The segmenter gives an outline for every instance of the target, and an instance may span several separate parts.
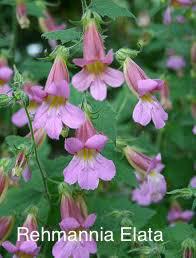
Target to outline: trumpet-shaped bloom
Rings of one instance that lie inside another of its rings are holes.
[[[155,92],[161,90],[164,84],[163,80],[155,79],[149,79],[145,73],[134,61],[127,57],[124,64],[124,73],[127,84],[134,94],[138,97],[139,101],[136,105],[133,112],[133,120],[141,125],[146,126],[152,120],[156,128],[159,129],[165,126],[165,122],[168,118],[167,114],[164,110],[161,105],[153,94]]]
[[[108,139],[105,135],[100,134],[96,133],[96,131],[91,122],[87,119],[83,125],[76,131],[76,137],[69,138],[65,140],[65,148],[68,152],[74,156],[70,163],[64,170],[64,181],[69,184],[73,184],[77,182],[82,189],[93,190],[97,188],[99,183],[99,179],[105,181],[109,181],[115,176],[116,170],[113,161],[107,159],[100,154],[101,151],[104,147]]]
[[[73,77],[72,82],[73,85],[77,90],[82,92],[90,88],[90,92],[93,98],[97,100],[102,101],[107,98],[107,87],[110,86],[115,88],[119,87],[123,84],[124,80],[123,73],[115,69],[108,67],[113,61],[113,53],[111,49],[106,56],[103,43],[103,41],[97,29],[95,21],[91,19],[85,28],[84,36],[83,51],[83,58],[74,59],[73,61],[77,66],[82,67],[82,70]]]
[[[44,16],[39,18],[39,24],[42,31],[43,32],[47,32],[60,30],[65,29],[66,25],[64,24],[59,24],[61,25],[56,24],[55,20],[54,19],[48,11],[47,10],[44,12]],[[52,48],[55,48],[57,44],[56,40],[49,40],[49,43]]]
[[[80,231],[86,231],[88,236],[88,229],[94,224],[96,218],[95,214],[88,215],[84,215],[84,211],[80,208],[81,206],[74,201],[72,197],[67,197],[63,196],[61,202],[61,216],[62,220],[60,224],[60,228],[67,233],[71,231],[75,231],[79,234]],[[65,240],[63,236],[53,247],[52,253],[55,258],[69,257],[78,258],[82,257],[85,258],[89,258],[91,254],[95,254],[97,250],[96,242],[88,237],[90,239],[86,239],[86,234],[82,239],[80,239],[71,241]],[[63,213],[62,211],[67,211]]]
[[[173,224],[179,221],[188,222],[191,220],[194,214],[194,212],[189,210],[187,210],[183,211],[178,203],[174,202],[176,203],[173,203],[169,212],[168,213],[167,218],[170,224]]]
[[[40,249],[41,248],[37,246],[37,243],[31,240],[29,240],[31,232],[33,231],[37,231],[37,224],[35,216],[33,214],[29,214],[26,219],[26,220],[23,225],[23,227],[28,229],[27,238],[25,234],[26,230],[24,231],[24,235],[20,234],[20,239],[17,240],[16,245],[13,245],[11,242],[7,241],[3,242],[2,245],[8,252],[14,255],[13,257],[21,258],[26,257],[31,258],[35,258],[38,256]],[[21,232],[22,234],[22,229]]]
[[[9,235],[11,231],[13,226],[14,220],[12,216],[9,216],[5,217],[0,217],[0,246],[1,244]]]
[[[40,105],[44,99],[47,95],[42,88],[43,87],[38,85],[34,85],[31,83],[26,83],[24,86],[24,91],[28,96],[30,101],[28,106],[28,110],[32,118],[35,114],[37,109]],[[27,124],[28,124],[28,119],[24,108],[22,108],[17,111],[17,112],[13,114],[12,119],[12,123],[16,125],[18,127],[22,127]]]
[[[38,129],[39,128],[44,128],[48,136],[53,139],[59,139],[63,126],[64,125],[73,129],[79,128],[83,123],[85,118],[84,114],[81,109],[75,106],[68,102],[69,94],[70,96],[69,81],[69,77],[66,65],[63,59],[57,56],[52,67],[47,80],[45,88],[45,91],[47,94],[41,106],[37,109],[34,120],[34,127]]]
[[[164,177],[161,173],[161,172],[164,167],[164,166],[161,161],[161,156],[159,153],[156,157],[151,158],[136,150],[132,147],[127,146],[124,150],[125,155],[128,161],[133,167],[136,171],[135,173],[139,184],[139,187],[133,190],[132,193],[132,199],[141,205],[149,205],[152,203],[156,203],[163,199],[164,196],[166,192],[166,182]]]
[[[25,29],[29,27],[30,23],[30,22],[27,16],[27,7],[25,1],[26,0],[17,0],[16,3],[17,1],[16,8],[16,16],[19,24],[21,28],[21,29]]]

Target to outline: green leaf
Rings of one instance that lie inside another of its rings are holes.
[[[98,13],[102,16],[107,16],[110,18],[114,20],[118,17],[126,16],[127,17],[135,18],[135,16],[127,9],[123,7],[122,7],[116,3],[112,0],[93,0],[91,6],[90,6],[92,10]]]
[[[28,150],[31,146],[31,139],[26,137],[17,136],[13,135],[9,135],[11,136],[7,136],[5,140],[6,142],[9,146],[11,150],[15,152],[15,151],[20,149],[22,150],[26,147]]]
[[[81,38],[81,32],[77,31],[75,27],[72,28],[64,30],[60,30],[51,32],[47,32],[41,35],[45,38],[49,40],[60,40],[62,44],[66,43],[71,41],[78,40]]]
[[[38,18],[43,16],[43,12],[44,10],[43,5],[39,4],[39,2],[33,1],[31,2],[27,2],[27,12],[28,14],[33,16],[38,17]]]

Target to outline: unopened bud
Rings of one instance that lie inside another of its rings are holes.
[[[131,58],[135,58],[140,52],[141,51],[126,48],[122,48],[118,50],[115,55],[117,61],[122,64],[126,59],[126,58],[130,57]]]
[[[24,81],[23,77],[19,72],[16,67],[15,65],[14,67],[14,76],[13,80],[14,80],[13,86],[14,90],[18,89],[20,88],[21,90],[24,83]]]
[[[0,204],[3,201],[6,195],[8,189],[9,183],[9,178],[7,174],[6,175],[2,168],[0,168]]]
[[[11,97],[5,94],[0,94],[0,108],[2,108],[7,106],[11,104],[12,104],[13,97]]]
[[[196,243],[193,239],[189,238],[185,239],[182,243],[183,254],[183,258],[194,258],[196,253]]]
[[[5,217],[0,217],[0,246],[1,244],[9,235],[13,227],[14,222],[14,218],[12,216],[9,216]]]

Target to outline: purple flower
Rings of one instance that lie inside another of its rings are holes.
[[[166,183],[165,179],[163,175],[161,175],[161,172],[164,167],[164,166],[161,161],[161,156],[159,153],[156,157],[151,158],[138,151],[135,148],[128,146],[124,148],[124,152],[126,157],[128,161],[133,167],[136,171],[135,173],[138,181],[139,183],[139,187],[133,190],[132,193],[132,199],[141,205],[148,205],[152,203],[156,203],[163,199],[164,196],[166,192]]]
[[[23,227],[28,229],[28,237],[26,238],[25,234],[20,236],[20,240],[17,241],[15,245],[8,241],[3,242],[2,245],[8,252],[14,255],[13,257],[22,257],[35,258],[38,256],[40,249],[41,248],[37,246],[37,243],[31,240],[28,240],[31,238],[29,237],[32,231],[37,231],[37,224],[35,216],[32,214],[28,214],[27,218],[23,225]]]
[[[155,96],[151,95],[155,92],[161,90],[164,84],[164,81],[157,79],[149,79],[145,73],[134,61],[127,57],[124,64],[124,73],[127,84],[132,91],[137,97],[139,101],[136,105],[133,112],[133,120],[141,125],[146,126],[152,120],[156,128],[159,129],[165,126],[165,122],[168,118],[168,116],[158,101]]]
[[[96,23],[92,18],[88,23],[85,28],[84,37],[83,58],[74,59],[73,61],[77,66],[82,67],[82,70],[78,73],[72,78],[72,84],[77,90],[82,92],[90,88],[90,92],[93,98],[97,100],[102,101],[107,98],[107,87],[108,85],[115,88],[119,87],[123,84],[124,80],[123,73],[115,69],[108,67],[113,61],[113,53],[111,49],[106,56],[104,48],[103,41],[97,29]]]
[[[188,222],[191,220],[194,214],[194,212],[189,210],[187,210],[183,211],[180,206],[177,202],[174,202],[171,207],[170,212],[169,210],[167,218],[170,224],[173,224],[179,221]]]
[[[48,77],[45,88],[45,91],[47,94],[41,106],[37,109],[34,120],[34,127],[38,129],[40,128],[44,128],[48,136],[53,139],[59,139],[63,126],[63,124],[68,127],[75,129],[80,127],[84,121],[85,117],[81,109],[75,106],[68,102],[68,99],[70,94],[69,83],[68,85],[69,80],[69,76],[66,65],[63,59],[58,55],[57,55]]]
[[[73,184],[77,182],[82,189],[93,190],[97,188],[99,183],[99,179],[105,181],[109,181],[115,176],[116,170],[115,166],[113,161],[107,159],[100,154],[101,151],[104,147],[108,139],[105,135],[99,134],[97,133],[90,120],[86,119],[85,123],[76,131],[76,137],[65,140],[65,148],[68,152],[74,156],[70,163],[64,170],[64,181],[69,184]]]
[[[89,229],[94,223],[96,219],[96,215],[94,214],[84,216],[85,211],[82,210],[78,204],[74,201],[72,197],[68,197],[62,196],[61,205],[61,216],[62,220],[60,224],[60,228],[67,233],[71,231],[75,231],[79,234],[80,231],[86,231],[87,235]],[[52,253],[55,258],[68,257],[80,258],[81,257],[85,258],[89,258],[91,254],[95,254],[97,250],[96,242],[92,239],[84,237],[81,239],[69,241],[69,240],[62,237],[53,247]]]
[[[167,68],[169,68],[175,71],[178,71],[183,69],[186,65],[184,58],[181,56],[175,55],[170,56],[167,60],[166,64]]]
[[[171,14],[172,10],[170,6],[168,6],[165,11],[163,15],[163,23],[166,25],[168,25],[172,23],[172,18]]]
[[[24,92],[28,95],[30,102],[28,106],[28,110],[32,118],[35,115],[36,111],[44,99],[47,95],[42,88],[43,87],[39,85],[35,85],[30,82],[26,82],[24,86]],[[24,108],[22,108],[17,111],[17,112],[13,114],[12,119],[12,123],[16,125],[18,127],[22,127],[27,124],[28,124],[28,119]]]
[[[194,176],[190,181],[190,185],[192,188],[196,188],[196,176]]]

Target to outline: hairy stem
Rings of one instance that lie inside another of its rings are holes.
[[[37,150],[37,148],[34,135],[32,123],[28,110],[25,103],[24,102],[23,100],[23,105],[28,119],[31,135],[33,142],[33,144],[35,156],[36,161],[41,174],[44,187],[47,199],[48,199],[49,205],[50,203],[50,196],[48,188],[47,177],[47,176],[46,172],[42,169],[39,158]]]

